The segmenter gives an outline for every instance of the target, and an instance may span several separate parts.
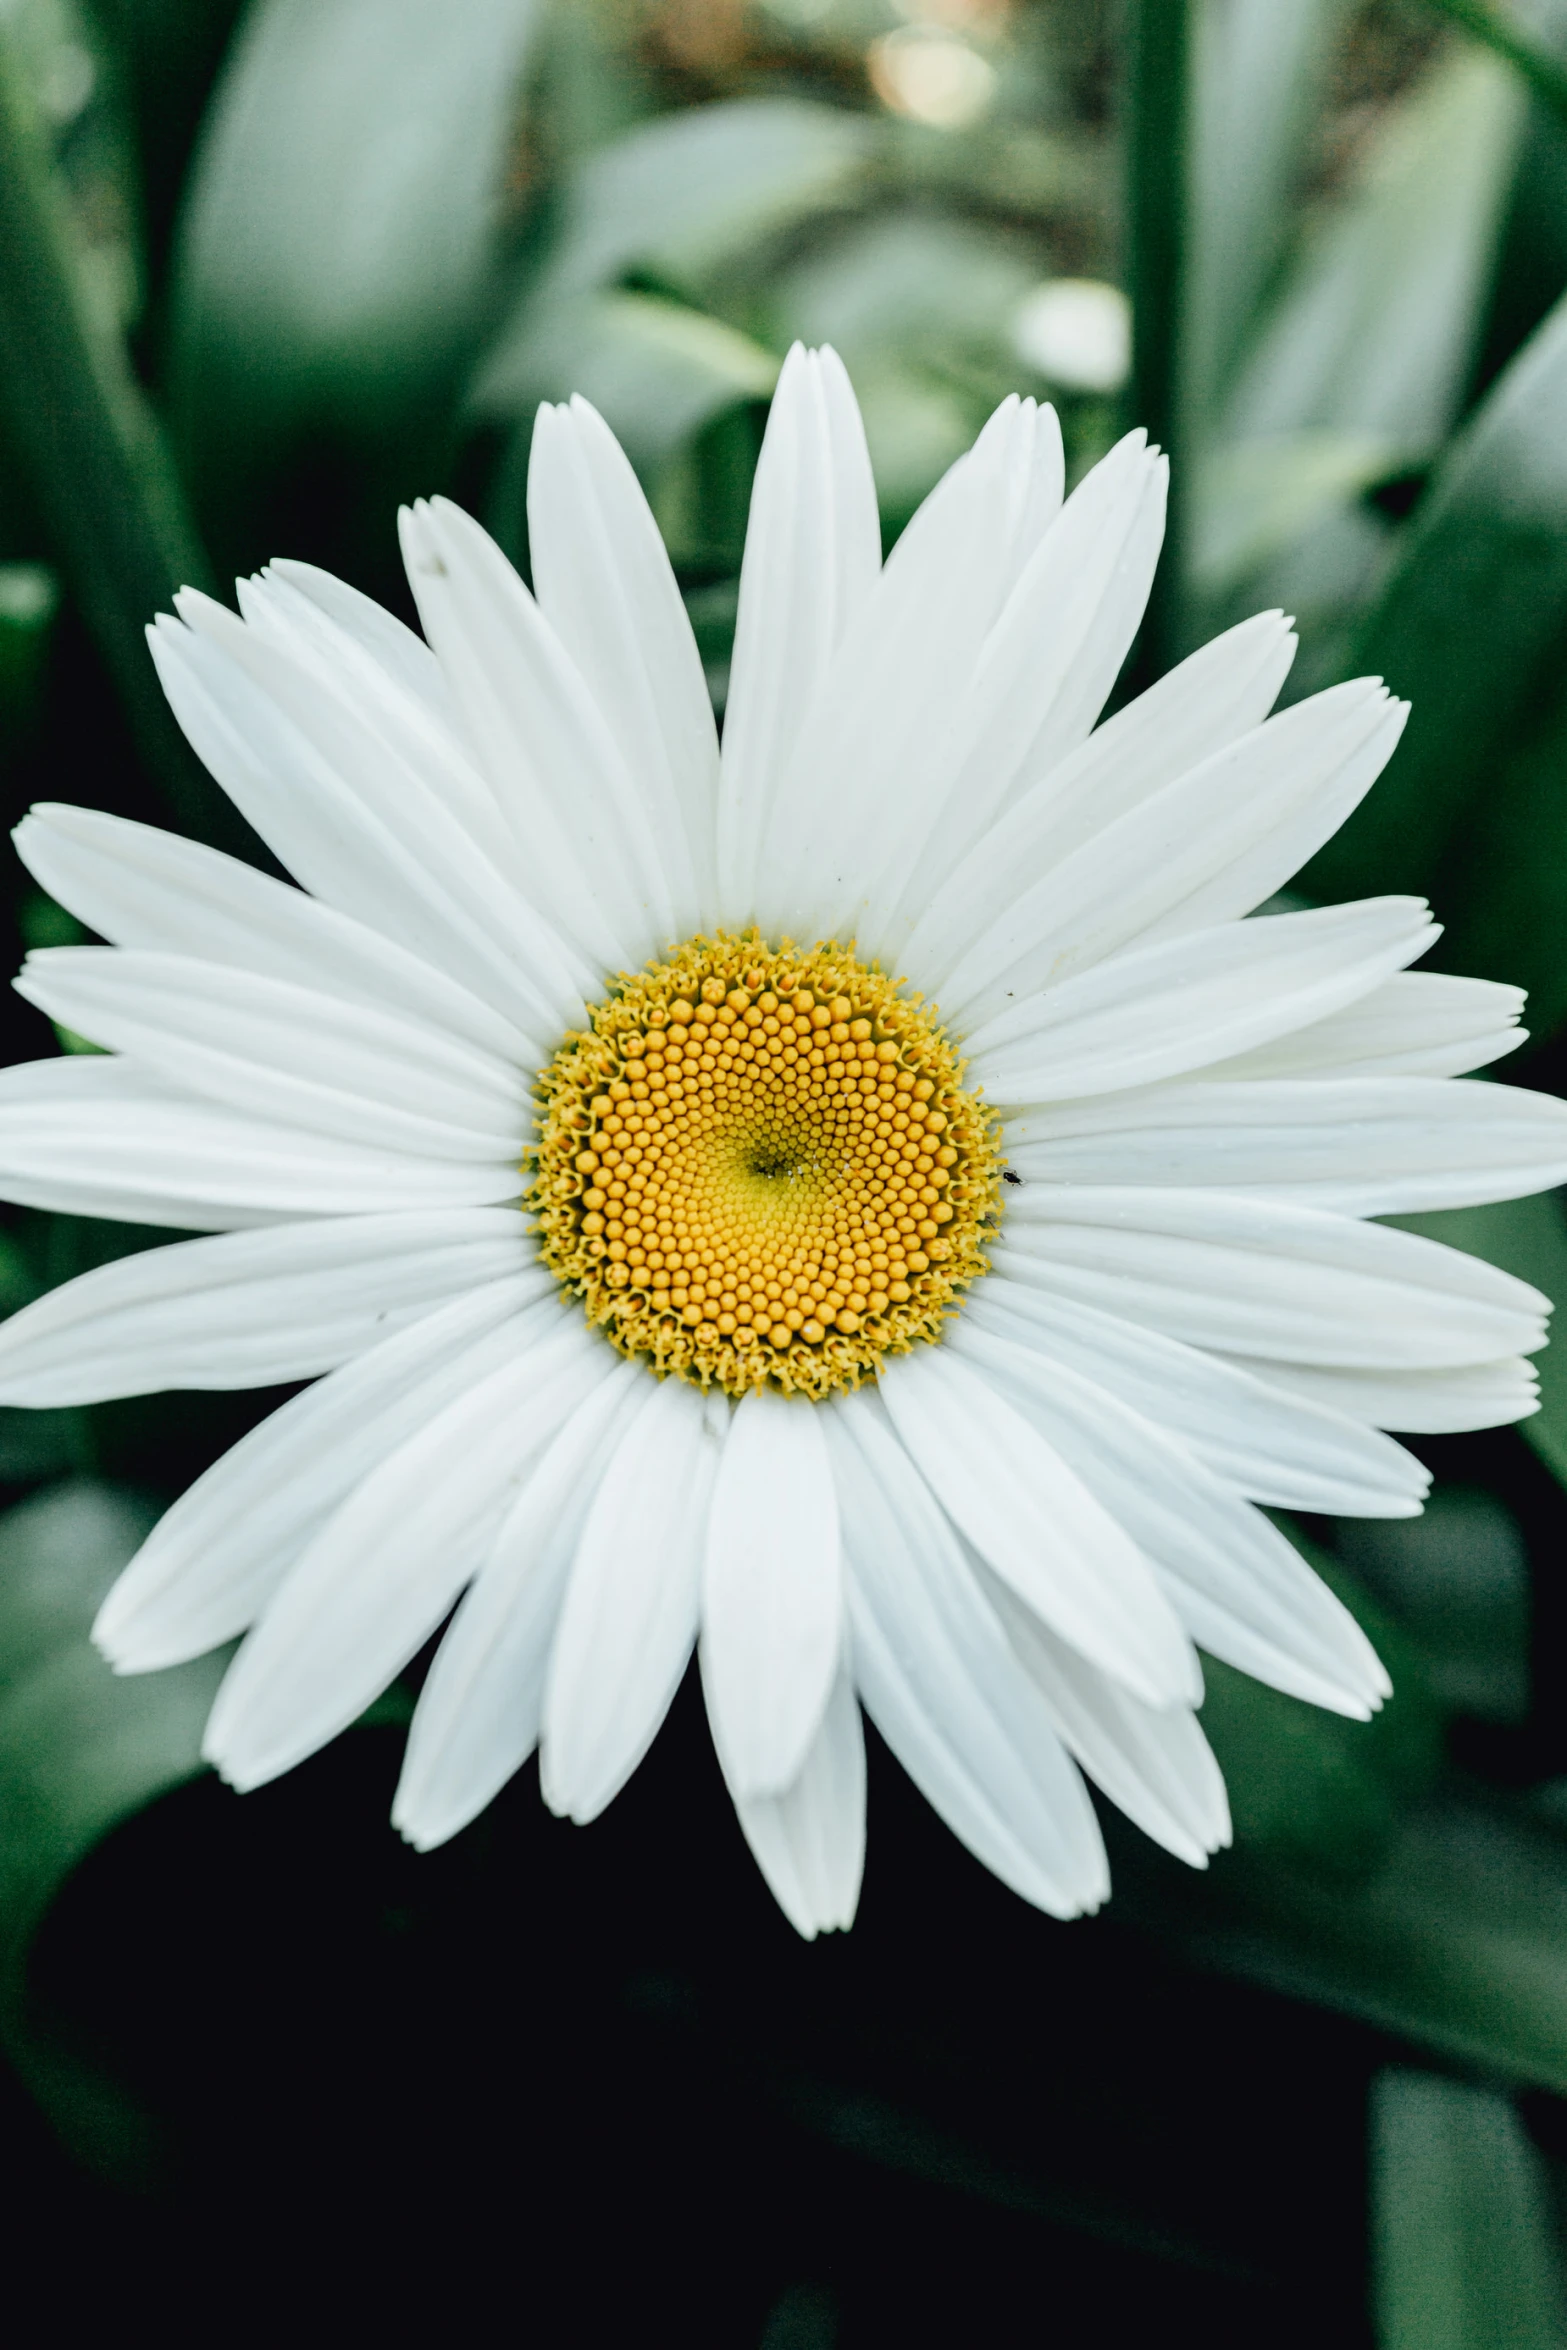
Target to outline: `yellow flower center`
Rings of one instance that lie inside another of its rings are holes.
[[[767,1381],[817,1397],[860,1383],[885,1355],[937,1337],[963,1286],[985,1270],[984,1233],[994,1219],[998,1165],[989,1123],[931,1009],[835,946],[771,951],[753,934],[693,939],[670,959],[628,979],[591,1013],[590,1031],[569,1036],[543,1075],[533,1198],[545,1261],[623,1353],[647,1357],[653,1368],[739,1395]]]

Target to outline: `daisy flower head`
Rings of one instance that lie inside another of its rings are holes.
[[[529,478],[531,593],[477,523],[439,499],[402,518],[422,639],[333,577],[286,561],[239,587],[240,616],[192,593],[151,634],[160,676],[189,739],[298,887],[146,826],[58,805],[34,810],[17,841],[40,884],[107,943],[32,954],[22,993],[102,1048],[0,1075],[0,1192],[16,1202],[202,1234],[119,1260],[51,1292],[0,1331],[0,1400],[46,1407],[150,1391],[307,1381],[171,1507],[105,1601],[95,1638],[119,1670],[149,1671],[240,1639],[207,1726],[208,1757],[241,1790],[285,1772],[348,1726],[444,1625],[415,1713],[393,1816],[421,1848],[470,1822],[537,1747],[546,1802],[588,1822],[636,1770],[696,1651],[715,1749],[751,1850],[803,1934],[851,1922],[865,1849],[863,1713],[970,1850],[1031,1903],[1064,1918],[1101,1902],[1108,1871],[1086,1780],[1193,1864],[1227,1840],[1226,1794],[1200,1726],[1201,1649],[1315,1704],[1364,1717],[1389,1688],[1367,1639],[1258,1505],[1394,1517],[1419,1510],[1428,1475],[1388,1432],[1471,1429],[1527,1414],[1547,1301],[1496,1269],[1376,1219],[1525,1194],[1567,1176],[1567,1106],[1511,1087],[1455,1082],[1518,1042],[1516,989],[1409,970],[1437,934],[1417,899],[1269,912],[1268,903],[1365,795],[1399,740],[1403,707],[1365,679],[1272,713],[1294,645],[1277,612],[1232,628],[1101,724],[1143,610],[1162,536],[1165,462],[1133,433],[1066,497],[1053,412],[1009,399],[883,558],[857,404],[835,355],[795,349],[782,372],[755,483],[722,746],[676,582],[635,476],[585,402],[540,411]]]

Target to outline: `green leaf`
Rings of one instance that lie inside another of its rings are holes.
[[[60,566],[113,679],[142,758],[175,815],[190,830],[242,851],[254,839],[189,749],[161,693],[144,644],[144,627],[183,582],[204,582],[207,567],[155,417],[131,370],[121,331],[134,298],[123,282],[124,244],[104,244],[75,200],[67,175],[56,163],[45,117],[48,88],[36,82],[37,58],[18,46],[15,18],[0,28],[0,308],[7,325],[0,342],[0,405]]]
[[[1397,565],[1353,644],[1345,673],[1378,673],[1414,706],[1406,733],[1391,766],[1345,827],[1307,867],[1303,883],[1316,896],[1334,898],[1390,889],[1429,890],[1453,828],[1469,800],[1495,790],[1497,757],[1567,621],[1567,300],[1563,300],[1502,375],[1444,459],[1401,541]]]
[[[0,747],[11,750],[35,723],[48,652],[59,605],[58,585],[52,572],[41,565],[15,562],[0,564]]]
[[[641,125],[579,164],[567,187],[549,263],[506,315],[474,379],[467,404],[472,418],[530,430],[537,402],[582,390],[602,406],[645,472],[734,400],[765,395],[767,362],[759,347],[735,329],[670,302],[642,307],[613,292],[632,271],[701,305],[711,274],[759,242],[848,197],[862,179],[876,133],[863,118],[795,98],[723,103]]]
[[[10,2056],[59,2127],[88,2159],[110,2162],[134,2120],[106,2084],[38,2029],[27,2004],[27,1959],[37,1930],[66,1877],[117,1823],[201,1771],[200,1737],[228,1652],[147,1676],[115,1676],[90,1645],[89,1629],[99,1603],[152,1524],[156,1510],[124,1492],[81,1479],[34,1497],[0,1518],[0,2031]]]
[[[1471,794],[1447,845],[1434,885],[1434,899],[1447,921],[1436,959],[1446,968],[1522,985],[1528,992],[1527,1021],[1536,1044],[1556,1034],[1567,1017],[1567,806],[1567,686],[1551,675],[1541,703],[1499,741],[1485,789]]]
[[[1373,1870],[1359,1881],[1335,1879],[1241,1847],[1217,1858],[1206,1878],[1188,1877],[1129,1847],[1117,1853],[1117,1900],[1124,1911],[1198,1961],[1362,2019],[1449,2058],[1484,2068],[1499,2077],[1567,2093],[1567,1834],[1521,1805],[1457,1791],[1437,1794],[1404,1814]]]
[[[1560,1194],[1542,1193],[1525,1199],[1387,1220],[1407,1229],[1480,1257],[1538,1288],[1556,1306],[1567,1309],[1567,1223]],[[1535,1360],[1540,1382],[1540,1410],[1520,1424],[1520,1432],[1560,1480],[1567,1484],[1567,1346],[1553,1340]]]
[[[651,493],[669,461],[685,444],[727,411],[769,399],[778,371],[778,358],[736,329],[672,300],[644,293],[611,290],[543,313],[525,351],[528,376],[510,379],[519,418],[495,489],[493,522],[505,544],[520,548],[528,453],[537,404],[582,393],[605,417]]]
[[[882,142],[877,126],[863,115],[797,98],[738,99],[689,110],[639,126],[586,160],[567,189],[559,234],[538,298],[548,301],[615,283],[634,267],[694,297],[703,294],[716,274],[762,242],[858,197]],[[478,393],[481,405],[498,396],[516,327],[504,328]]]
[[[1422,1678],[1443,1710],[1503,1724],[1520,1724],[1527,1714],[1530,1693],[1528,1548],[1515,1518],[1498,1496],[1480,1487],[1438,1485],[1420,1517],[1398,1520],[1346,1520],[1338,1528],[1339,1554],[1388,1609],[1418,1649]]]
[[[1389,1614],[1326,1554],[1287,1527],[1314,1569],[1353,1611],[1379,1651],[1394,1683],[1394,1695],[1369,1723],[1345,1718],[1274,1690],[1210,1657],[1203,1660],[1206,1694],[1201,1719],[1229,1789],[1237,1850],[1267,1855],[1329,1878],[1353,1877],[1368,1872],[1394,1833],[1401,1803],[1433,1782],[1441,1761],[1440,1722],[1427,1693],[1413,1648]]]
[[[1222,445],[1198,460],[1188,552],[1188,575],[1199,596],[1217,597],[1243,584],[1261,567],[1297,543],[1316,523],[1395,471],[1396,447],[1387,438],[1361,430],[1309,430]]]
[[[272,527],[264,505],[302,458],[338,454],[337,504],[361,494],[385,539],[391,499],[436,485],[449,463],[449,407],[493,297],[507,175],[539,0],[472,0],[460,10],[432,8],[426,0],[263,0],[250,17],[219,86],[186,210],[175,285],[173,385],[181,438],[199,506],[219,547],[247,563],[276,551],[256,535]]]
[[[1017,369],[1009,334],[1011,314],[1039,282],[1038,256],[1027,241],[987,226],[903,209],[838,225],[809,252],[782,271],[766,290],[765,308],[774,341],[831,341],[851,367],[871,358],[899,357],[958,378],[976,370]]]
[[[1541,322],[1567,282],[1567,119],[1537,95],[1531,98],[1506,218],[1498,243],[1492,301],[1479,358],[1479,383],[1485,386]],[[1529,0],[1533,28],[1561,64],[1567,65],[1567,7],[1562,0]]]
[[[1432,5],[1474,39],[1488,46],[1516,70],[1542,103],[1567,122],[1567,72],[1557,57],[1506,21],[1484,0],[1429,0]],[[1543,11],[1536,7],[1521,11],[1527,17],[1545,13],[1549,29],[1550,8]]]
[[[1439,442],[1457,408],[1473,349],[1495,236],[1523,116],[1522,89],[1507,69],[1488,56],[1460,51],[1392,111],[1357,182],[1309,234],[1239,374],[1223,417],[1222,438],[1244,440],[1315,428],[1376,434],[1414,453]]]
[[[1291,243],[1298,218],[1297,187],[1326,83],[1334,44],[1350,0],[1297,0],[1284,11],[1272,0],[1233,0],[1230,6],[1199,11],[1193,84],[1194,133],[1189,161],[1191,183],[1187,297],[1183,325],[1183,399],[1189,432],[1201,439],[1272,277]]]
[[[96,10],[114,38],[122,80],[134,122],[141,191],[154,277],[154,292],[200,119],[244,0],[95,0]]]
[[[12,1406],[0,1406],[0,1483],[19,1485],[39,1483],[81,1466],[88,1443],[85,1415],[75,1408],[29,1410]]]
[[[1567,2337],[1543,2166],[1508,2100],[1491,2090],[1411,2070],[1389,2068],[1373,2083],[1370,2117],[1370,2168],[1373,2299],[1379,2350],[1560,2350]]]
[[[1186,483],[1182,388],[1186,369],[1181,344],[1186,314],[1190,202],[1195,10],[1188,0],[1132,0],[1126,18],[1126,280],[1132,315],[1131,367],[1125,395],[1124,422],[1147,429],[1150,440],[1164,447],[1173,460],[1166,516],[1165,553],[1144,614],[1132,683],[1144,687],[1174,656],[1176,633],[1174,605],[1184,562]]]
[[[136,144],[125,108],[121,73],[105,39],[98,8],[77,0],[22,0],[8,10],[7,41],[12,67],[31,108],[61,206],[78,290],[109,344],[139,319],[144,302],[144,275]]]
[[[200,1734],[226,1658],[219,1655],[154,1675],[116,1676],[91,1647],[88,1632],[102,1598],[155,1521],[156,1509],[123,1492],[83,1480],[69,1483],[22,1503],[0,1519],[0,2015],[17,2019],[27,1945],[64,1877],[113,1824],[200,1770]]]
[[[968,448],[994,405],[1018,381],[1018,359],[1008,337],[1012,317],[1038,282],[1038,256],[1024,240],[980,224],[903,210],[838,226],[778,276],[764,296],[770,336],[780,350],[794,340],[833,343],[845,360],[859,397],[884,514],[896,529],[949,465]]]

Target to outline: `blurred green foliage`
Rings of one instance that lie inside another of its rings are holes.
[[[0,27],[0,749],[8,821],[40,791],[163,819],[259,854],[187,751],[157,693],[140,632],[176,587],[289,553],[327,564],[405,609],[392,520],[398,499],[449,488],[526,564],[525,467],[537,403],[584,391],[621,436],[665,531],[721,706],[751,474],[776,370],[793,337],[837,344],[864,406],[888,542],[1008,391],[1057,399],[1075,476],[1129,423],[1150,424],[1176,461],[1171,552],[1129,685],[1249,610],[1282,604],[1302,628],[1292,695],[1370,669],[1415,705],[1387,779],[1301,880],[1309,896],[1429,891],[1447,928],[1439,960],[1530,987],[1529,1081],[1564,1090],[1567,970],[1567,0],[1453,0],[711,0],[9,0]],[[1181,1877],[1126,1839],[1116,1906],[1182,1959],[1368,2020],[1435,2062],[1567,2098],[1567,1613],[1557,1588],[1567,1516],[1567,1353],[1543,1358],[1542,1412],[1518,1434],[1430,1446],[1437,1494],[1420,1524],[1292,1528],[1389,1657],[1397,1695],[1375,1724],[1344,1723],[1212,1666],[1206,1719],[1233,1793],[1237,1843],[1204,1880]],[[135,2112],[30,2017],[28,1951],[60,1885],[114,1825],[191,1775],[214,1664],[116,1682],[85,1644],[92,1608],[144,1523],[267,1399],[215,1409],[182,1398],[97,1412],[0,1416],[0,2034],[64,2132],[100,2163],[140,2143]],[[1380,2075],[1370,2119],[1373,2270],[1378,2338],[1391,2350],[1559,2341],[1542,2174],[1506,2094],[1404,2065]],[[1549,1199],[1418,1221],[1567,1299],[1567,1227]],[[4,1306],[146,1236],[18,1215],[0,1238]],[[8,943],[49,939],[63,917],[12,871]],[[13,1010],[8,1057],[72,1046]],[[775,2305],[806,2314],[831,2339],[829,2304],[808,2285]]]
[[[1374,2085],[1371,2134],[1374,2290],[1384,2350],[1558,2350],[1562,2341],[1561,2282],[1551,2234],[1548,2191],[1539,2158],[1504,2100],[1484,2089],[1391,2068]]]

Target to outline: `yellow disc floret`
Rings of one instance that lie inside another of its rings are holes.
[[[739,1395],[765,1382],[818,1397],[861,1382],[884,1355],[936,1337],[964,1286],[985,1270],[983,1239],[995,1213],[998,1167],[990,1125],[931,1009],[837,947],[771,951],[755,936],[696,938],[669,960],[626,980],[592,1012],[590,1032],[569,1036],[539,1081],[542,1110],[532,1196],[545,1260],[622,1352],[647,1357],[654,1368]]]

